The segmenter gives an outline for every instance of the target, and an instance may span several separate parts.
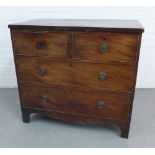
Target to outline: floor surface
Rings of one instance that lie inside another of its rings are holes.
[[[31,122],[27,124],[22,122],[20,106],[17,88],[13,88],[11,89],[0,89],[0,147],[8,148],[9,147],[21,147],[28,148],[26,147],[37,148],[43,147],[58,148],[73,148],[71,147],[80,148],[89,148],[91,147],[96,148],[115,147],[113,148],[128,147],[155,147],[155,89],[136,89],[135,99],[134,101],[133,112],[130,130],[129,139],[124,139],[119,136],[120,132],[119,128],[113,125],[108,124],[92,126],[93,125],[82,125],[72,124],[61,122],[36,115],[35,114],[31,115]]]

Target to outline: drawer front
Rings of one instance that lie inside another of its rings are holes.
[[[34,56],[38,56],[59,57],[67,57],[68,53],[68,34],[66,33],[42,32],[33,32],[29,31],[25,32],[21,31],[12,31],[13,44],[14,46],[15,54],[19,55]]]
[[[137,48],[139,44],[138,43],[138,35],[130,35],[116,34],[96,33],[90,33],[86,34],[82,33],[78,33],[74,35],[74,43],[73,58],[88,59],[93,60],[112,61],[131,62],[136,61],[136,57],[138,50]]]
[[[112,93],[91,91],[77,90],[78,89],[49,88],[32,85],[22,85],[21,83],[20,87],[22,102],[23,105],[28,107],[45,109],[68,113],[72,114],[85,115],[93,117],[108,117],[116,119],[127,119],[129,114],[130,104],[131,94],[119,93]]]
[[[35,59],[31,58],[27,59],[23,58],[18,58],[17,60],[16,58],[16,63],[18,78],[19,81],[25,81],[45,84],[48,85],[57,85],[66,86],[83,87],[90,88],[107,90],[122,91],[131,91],[134,83],[135,72],[135,68],[134,65],[123,65],[96,63],[81,62],[75,61],[62,61],[58,60],[42,59]]]

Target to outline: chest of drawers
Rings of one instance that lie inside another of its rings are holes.
[[[22,113],[24,122],[29,122],[31,113],[39,113],[55,119],[84,124],[97,124],[105,122],[113,123],[120,127],[122,137],[127,138],[129,131],[136,80],[137,71],[139,56],[141,39],[143,28],[137,21],[115,20],[52,20],[43,20],[34,20],[10,25],[14,56]]]

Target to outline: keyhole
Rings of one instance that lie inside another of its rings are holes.
[[[105,37],[104,35],[103,40],[106,41],[106,36]]]
[[[42,43],[40,41],[39,46],[40,47],[42,47]]]
[[[43,41],[38,41],[36,44],[37,48],[41,49],[42,48],[47,44]]]

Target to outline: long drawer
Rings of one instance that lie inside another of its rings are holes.
[[[51,88],[34,85],[32,85],[20,84],[20,92],[23,106],[34,108],[38,108],[52,110],[60,112],[63,112],[72,114],[85,115],[93,117],[101,117],[99,118],[107,117],[115,119],[128,119],[130,106],[131,96],[131,94],[125,93],[117,93],[102,91],[88,91],[79,89]]]
[[[37,83],[41,83],[47,85],[69,86],[80,87],[84,87],[94,89],[106,90],[121,91],[132,91],[134,83],[135,73],[135,66],[131,64],[131,65],[122,64],[124,65],[117,64],[99,63],[88,62],[64,60],[65,61],[59,60],[46,59],[36,58],[31,58],[19,57],[17,58],[16,59],[16,66],[18,78],[19,81],[24,81]]]

